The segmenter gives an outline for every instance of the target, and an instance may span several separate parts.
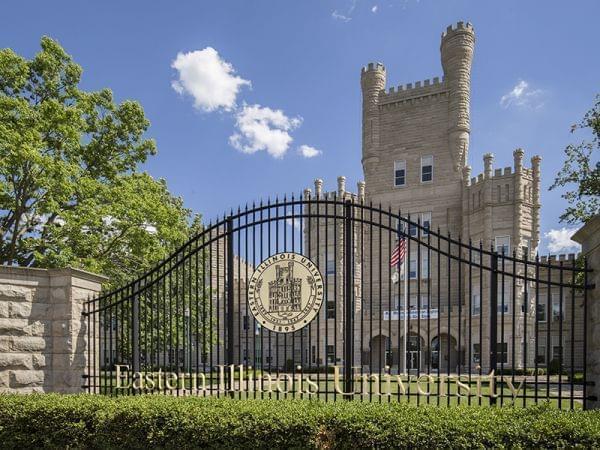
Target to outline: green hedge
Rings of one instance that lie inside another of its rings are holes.
[[[600,411],[561,411],[545,406],[527,408],[445,407],[349,402],[325,403],[318,401],[288,400],[235,400],[146,396],[111,398],[87,395],[70,396],[48,395],[34,395],[26,396],[0,395],[0,448],[147,448],[151,447],[174,448],[210,447],[217,448],[344,448],[397,447],[430,448],[515,447],[533,448],[546,447],[600,447]]]

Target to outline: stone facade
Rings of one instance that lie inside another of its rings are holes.
[[[97,294],[106,278],[76,269],[37,269],[0,266],[0,392],[22,393],[41,392],[58,392],[65,393],[82,392],[85,381],[83,377],[88,355],[87,329],[82,314],[84,301]]]
[[[362,163],[365,182],[359,182],[357,195],[346,191],[344,176],[339,178],[337,193],[322,192],[323,180],[315,180],[314,194],[308,189],[306,198],[325,199],[335,196],[378,206],[440,231],[442,235],[472,241],[475,245],[524,258],[533,258],[539,245],[540,183],[540,156],[532,156],[531,167],[524,167],[524,150],[515,149],[513,167],[493,168],[494,155],[489,153],[484,156],[484,173],[472,177],[468,160],[470,125],[470,79],[476,32],[471,24],[461,22],[442,33],[440,49],[443,76],[386,89],[388,75],[382,63],[370,63],[361,70],[362,108]],[[444,370],[489,369],[490,339],[489,320],[479,320],[490,315],[490,278],[488,272],[469,274],[441,265],[436,276],[435,255],[427,263],[429,275],[409,281],[408,288],[416,299],[409,299],[411,309],[427,302],[431,330],[419,329],[415,319],[406,331],[420,343],[419,368],[425,369],[436,351],[445,355],[441,362]],[[517,278],[513,297],[512,286],[498,289],[505,303],[499,315],[498,342],[510,344],[502,360],[508,367],[545,367],[561,351],[563,362],[572,361],[579,371],[582,365],[581,349],[583,340],[580,314],[582,299],[567,289],[561,290],[563,320],[556,320],[556,287],[549,290],[544,283],[526,286]],[[355,360],[381,368],[380,355],[387,354],[386,361],[398,366],[399,355],[405,352],[401,337],[404,333],[397,299],[402,289],[390,282],[391,270],[377,267],[381,261],[387,262],[394,241],[385,238],[374,250],[355,247],[355,297],[361,316],[376,322],[366,330],[355,330]],[[334,320],[325,320],[317,326],[321,335],[339,329],[334,341],[319,342],[317,360],[326,361],[327,345],[335,343],[339,353],[342,348],[343,313]],[[337,279],[343,280],[343,255],[340,246],[330,241],[327,252],[336,257]],[[305,242],[310,238],[316,243],[317,228],[336,228],[332,223],[318,223],[305,231]],[[528,276],[556,282],[557,271],[550,275],[543,265],[537,275],[528,270]],[[416,252],[422,251],[416,266],[420,267],[427,247],[415,243],[407,259],[417,259]],[[543,263],[573,265],[575,255],[562,255]],[[361,239],[354,238],[355,243],[377,240],[379,232],[366,228]],[[343,288],[339,282],[330,288],[342,302]],[[467,315],[471,302],[478,302],[479,313]],[[338,220],[338,241],[343,241],[343,227]],[[519,263],[515,275],[523,276],[526,269]],[[532,331],[536,326],[538,335],[536,340]],[[561,344],[557,342],[560,327]],[[343,304],[335,306],[341,312]],[[342,361],[336,354],[334,361]]]

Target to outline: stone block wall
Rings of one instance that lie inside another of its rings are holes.
[[[98,293],[106,277],[71,268],[61,269],[40,269],[0,266],[0,392],[20,393],[43,392],[56,392],[69,393],[82,391],[83,375],[87,359],[87,330],[82,314],[84,301]]]

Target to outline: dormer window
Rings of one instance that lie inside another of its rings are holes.
[[[401,187],[406,185],[406,160],[394,161],[394,187]]]
[[[433,178],[433,155],[427,156],[421,156],[421,182],[425,183],[428,182],[432,182]]]

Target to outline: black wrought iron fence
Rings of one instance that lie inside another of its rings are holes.
[[[576,257],[533,258],[523,249],[489,248],[445,234],[401,212],[362,202],[349,195],[328,194],[322,198],[288,198],[248,206],[207,225],[201,233],[152,270],[126,286],[87,302],[85,310],[89,348],[85,388],[90,392],[112,395],[158,392],[173,395],[232,396],[239,398],[292,397],[373,401],[405,401],[414,403],[525,405],[548,401],[560,408],[582,408],[586,397],[586,336],[587,264]]]

